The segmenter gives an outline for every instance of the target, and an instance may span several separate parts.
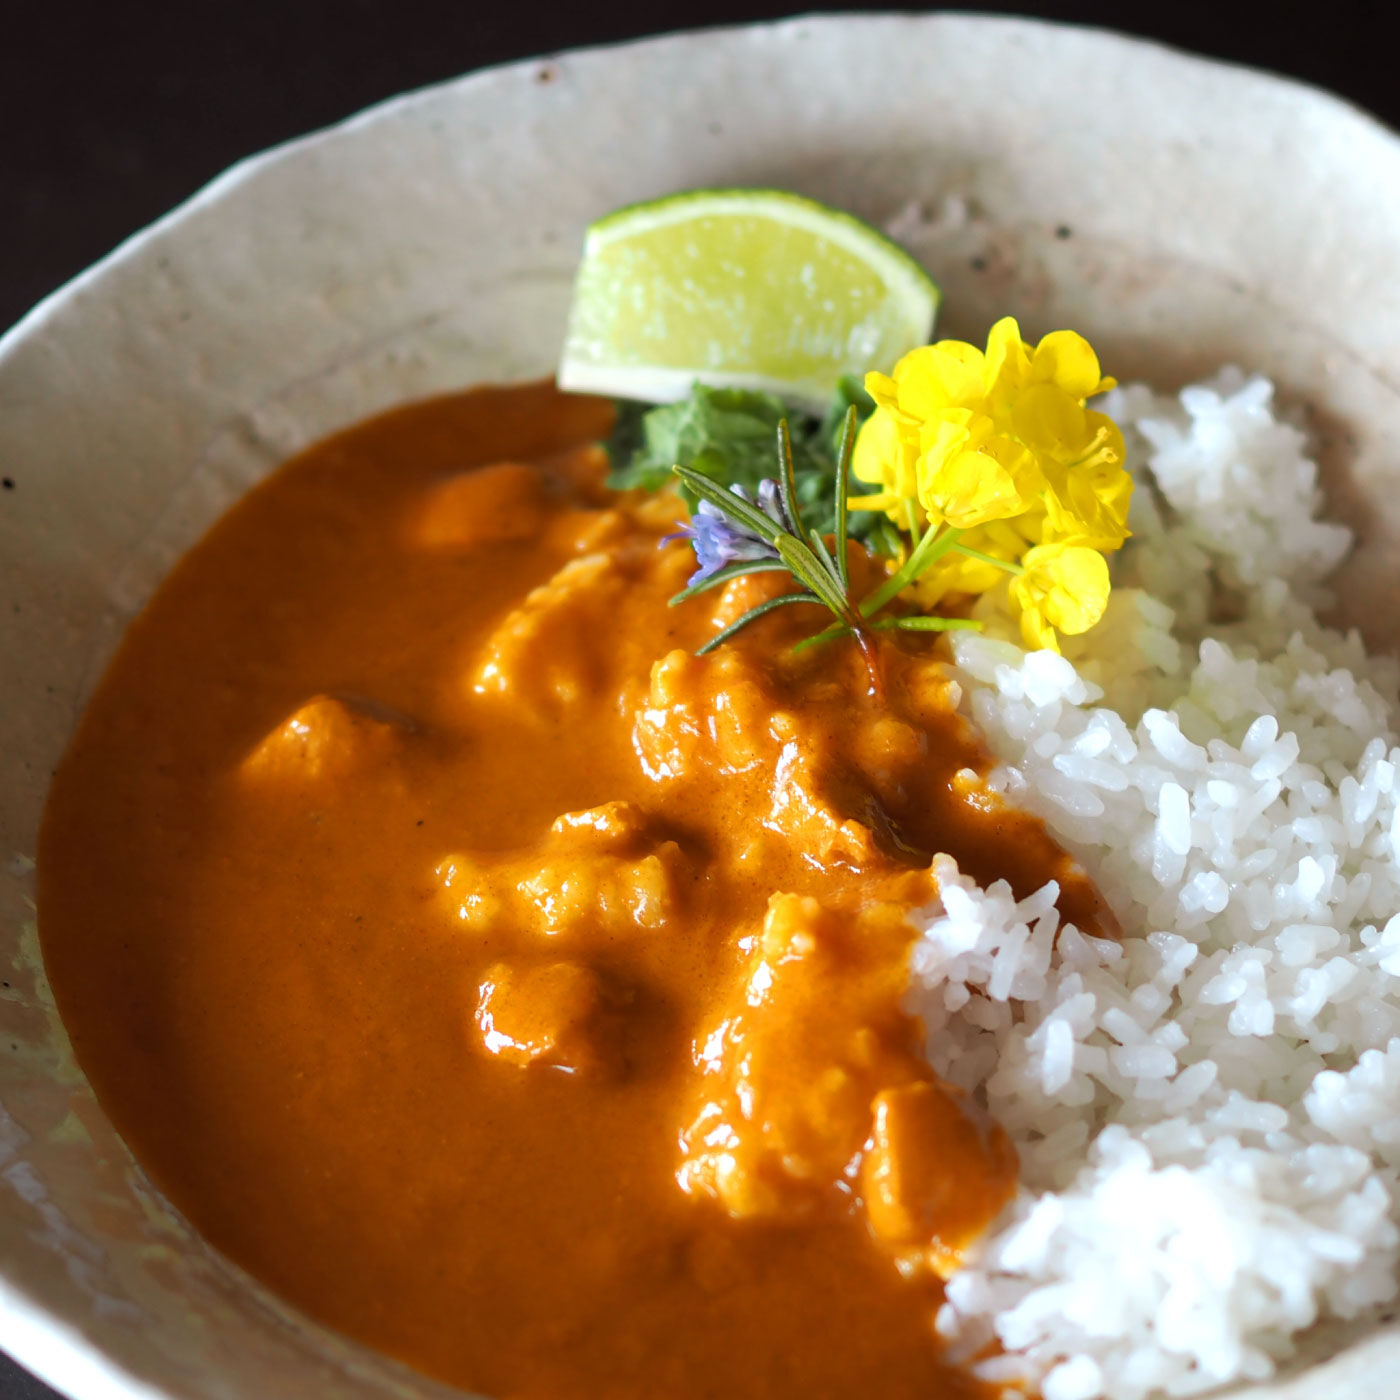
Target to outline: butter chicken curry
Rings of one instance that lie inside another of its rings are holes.
[[[1093,889],[1036,821],[1003,805],[981,783],[990,759],[961,719],[934,643],[908,634],[880,634],[881,695],[850,641],[790,651],[824,619],[805,606],[777,610],[704,658],[693,652],[778,583],[756,575],[670,608],[694,563],[684,542],[661,543],[684,513],[676,497],[613,496],[602,486],[608,407],[539,386],[476,391],[395,410],[312,448],[250,494],[182,562],[130,630],[57,775],[42,834],[40,915],[45,960],[79,1059],[110,1115],[154,1180],[214,1245],[313,1316],[443,1379],[507,1397],[966,1396],[979,1388],[940,1359],[933,1323],[944,1275],[1014,1191],[1016,1160],[1003,1132],[926,1067],[919,1025],[901,1009],[914,912],[937,901],[929,859],[945,851],[982,882],[1005,877],[1021,895],[1058,878],[1064,914],[1092,930],[1108,922]]]

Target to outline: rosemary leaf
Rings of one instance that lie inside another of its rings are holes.
[[[697,656],[704,655],[713,650],[750,623],[780,607],[797,603],[803,603],[821,605],[819,600],[807,592],[794,592],[779,596],[754,606],[719,632],[696,651]]]
[[[791,531],[801,542],[810,546],[813,536],[798,510],[791,437],[788,421],[785,417],[779,420],[777,428],[778,451],[780,468],[779,481],[780,500]]]
[[[781,533],[779,526],[754,506],[695,470],[678,465],[673,468],[674,473],[701,498],[708,501],[723,513],[745,526],[751,533],[776,544],[776,539]]]
[[[835,538],[838,576],[842,592],[849,594],[849,580],[847,550],[849,532],[848,491],[851,461],[856,430],[857,408],[853,403],[846,412],[840,445],[837,456]]]
[[[822,631],[809,637],[800,640],[793,644],[790,650],[795,654],[820,644],[831,641],[843,636],[852,634],[852,628],[846,622],[838,622],[830,625]]]
[[[781,559],[760,559],[756,560],[739,560],[724,566],[709,576],[677,593],[669,599],[669,606],[674,606],[738,577],[759,573],[778,572],[788,572],[788,567]]]
[[[810,538],[810,546],[823,567],[830,576],[839,583],[840,575],[832,552],[821,535],[813,533]]]
[[[851,612],[851,605],[830,574],[825,571],[814,552],[792,536],[781,535],[773,542],[783,560],[800,583],[804,585],[831,611],[844,621]]]

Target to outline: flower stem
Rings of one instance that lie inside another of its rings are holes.
[[[943,631],[966,630],[980,631],[984,625],[978,620],[964,618],[951,618],[923,615],[885,617],[870,625],[876,630]]]
[[[1012,561],[1005,560],[992,556],[960,543],[955,543],[952,547],[965,556],[996,567],[1014,575],[1024,574],[1024,567]]]
[[[863,617],[871,616],[914,581],[934,563],[956,545],[961,532],[951,527],[945,529],[936,525],[930,525],[922,538],[906,560],[886,581],[860,604],[860,612]]]

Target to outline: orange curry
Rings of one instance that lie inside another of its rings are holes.
[[[932,1325],[944,1274],[1012,1193],[1016,1161],[1003,1133],[926,1068],[919,1025],[901,1009],[913,910],[936,900],[930,855],[947,851],[979,879],[1007,877],[1020,894],[1059,878],[1064,913],[1090,929],[1107,923],[1094,890],[1035,820],[1004,807],[980,782],[989,758],[953,708],[956,697],[927,639],[880,642],[881,699],[849,641],[791,653],[823,621],[816,609],[782,608],[703,659],[693,650],[777,584],[765,574],[668,608],[694,564],[683,542],[658,547],[682,509],[673,497],[613,497],[602,485],[607,406],[536,387],[481,390],[405,407],[316,445],[249,495],[186,557],[127,635],[57,774],[42,833],[40,918],[45,960],[79,1059],[111,1117],[158,1184],[216,1246],[307,1312],[438,1377],[507,1397],[971,1396],[978,1387],[941,1360]]]

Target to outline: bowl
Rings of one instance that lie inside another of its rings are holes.
[[[1340,579],[1341,614],[1377,645],[1394,645],[1400,586],[1400,276],[1400,138],[1325,93],[1108,34],[1018,20],[933,15],[814,18],[671,37],[503,67],[405,97],[240,165],[34,310],[0,344],[0,555],[5,561],[0,640],[5,788],[0,799],[0,1020],[0,1342],[33,1371],[81,1400],[417,1397],[457,1394],[300,1319],[204,1245],[147,1184],[76,1069],[46,989],[33,919],[31,858],[47,780],[112,644],[173,560],[246,487],[306,443],[396,401],[478,382],[543,376],[553,369],[584,225],[613,206],[703,184],[784,186],[839,204],[891,229],[927,262],[946,291],[944,330],[975,337],[1007,310],[1034,334],[1067,323],[1089,335],[1114,373],[1170,385],[1231,360],[1269,374],[1316,434],[1333,506],[1362,541]],[[1277,1400],[1400,1393],[1400,1332],[1379,1327],[1356,1339],[1320,1335],[1295,1373],[1248,1393]]]

